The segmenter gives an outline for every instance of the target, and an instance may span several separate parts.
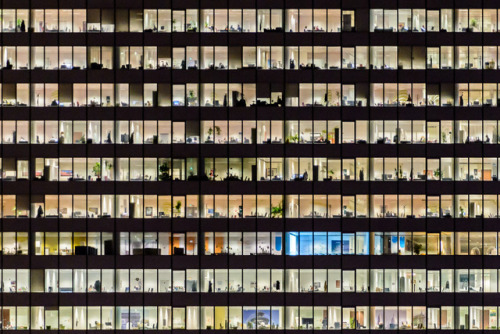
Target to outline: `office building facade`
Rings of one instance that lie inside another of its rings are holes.
[[[406,330],[459,331],[499,329],[499,247],[500,65],[500,6],[497,0],[65,0],[1,0],[0,42],[1,146],[0,309],[2,330],[117,331],[140,330],[170,331],[301,330]]]

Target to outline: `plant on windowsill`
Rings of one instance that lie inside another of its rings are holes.
[[[297,143],[299,140],[299,135],[297,134],[293,135],[291,135],[287,137],[286,141],[287,145],[289,143]]]
[[[212,140],[213,142],[212,136],[214,132],[214,130],[211,126],[207,131],[208,136],[207,141],[208,141]],[[221,128],[219,126],[215,126],[215,131],[217,135],[220,135],[221,133]]]
[[[438,180],[440,179],[441,173],[440,169],[438,167],[435,171],[434,169],[434,178]]]
[[[167,162],[163,162],[159,167],[159,180],[162,181],[167,181],[171,180],[169,164]]]
[[[477,20],[473,18],[473,20],[472,18],[470,22],[471,32],[472,32],[477,28],[478,24],[477,25]]]
[[[194,91],[192,90],[190,90],[189,93],[187,100],[189,106],[195,105],[196,101],[196,96],[195,98]]]
[[[181,201],[177,201],[175,207],[174,207],[176,211],[177,216],[180,217],[182,204]]]
[[[283,208],[281,200],[278,205],[274,207],[272,207],[271,214],[271,218],[282,218],[283,216]]]
[[[99,162],[96,162],[92,169],[93,172],[96,177],[96,181],[101,181],[101,174],[102,170],[101,165]]]
[[[211,139],[211,137],[213,133],[213,128],[211,127],[207,130],[208,138],[207,136],[207,141],[210,141]]]
[[[420,255],[420,251],[421,252],[423,247],[422,244],[416,243],[415,243],[413,247],[414,253],[416,255]]]
[[[328,177],[328,180],[333,180],[335,177],[335,172],[332,168],[332,170],[329,170],[329,175],[332,175]]]

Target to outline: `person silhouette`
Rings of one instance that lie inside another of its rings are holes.
[[[42,218],[43,216],[43,210],[41,204],[38,208],[37,213],[37,217],[35,218]]]

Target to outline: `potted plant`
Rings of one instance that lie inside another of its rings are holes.
[[[212,127],[208,127],[210,128],[207,130],[208,138],[207,136],[207,141],[213,140],[212,139],[213,129]]]
[[[194,92],[195,91],[191,90],[190,89],[189,94],[187,99],[188,105],[195,105],[196,101],[196,96],[195,98]]]
[[[182,205],[181,201],[177,201],[175,207],[174,206],[175,210],[175,212],[179,217],[181,213],[181,209]]]
[[[221,134],[221,128],[219,126],[216,126],[215,125],[214,129],[211,126],[207,131],[208,137],[207,141],[208,140],[211,140],[211,136],[213,135],[214,131],[215,128],[215,130],[216,134],[219,135]]]
[[[108,171],[108,176],[105,177],[105,181],[106,180],[108,179],[110,174],[111,174],[111,171],[113,167],[112,163],[107,162],[105,165],[105,166]]]
[[[297,143],[299,140],[299,135],[297,134],[293,135],[291,135],[287,137],[286,142],[287,143]]]
[[[413,247],[414,252],[416,255],[420,255],[420,253],[423,247],[422,244],[416,243],[415,243]]]
[[[162,181],[167,181],[171,179],[170,172],[170,170],[168,162],[167,163],[166,161],[159,165],[159,180]]]
[[[477,29],[477,20],[473,18],[472,18],[470,22],[470,32],[473,32],[476,27]]]
[[[439,180],[441,175],[441,172],[439,168],[438,167],[435,171],[434,169],[434,177]]]
[[[96,177],[96,181],[101,181],[101,174],[102,170],[101,165],[99,162],[96,162],[92,169],[93,172]]]
[[[218,126],[214,126],[215,132],[218,136],[219,135],[221,134],[221,128]],[[210,130],[213,128],[208,129]],[[213,134],[213,131],[212,132]]]
[[[271,212],[271,218],[282,218],[283,216],[283,209],[282,202],[280,201],[277,206],[272,207]]]

